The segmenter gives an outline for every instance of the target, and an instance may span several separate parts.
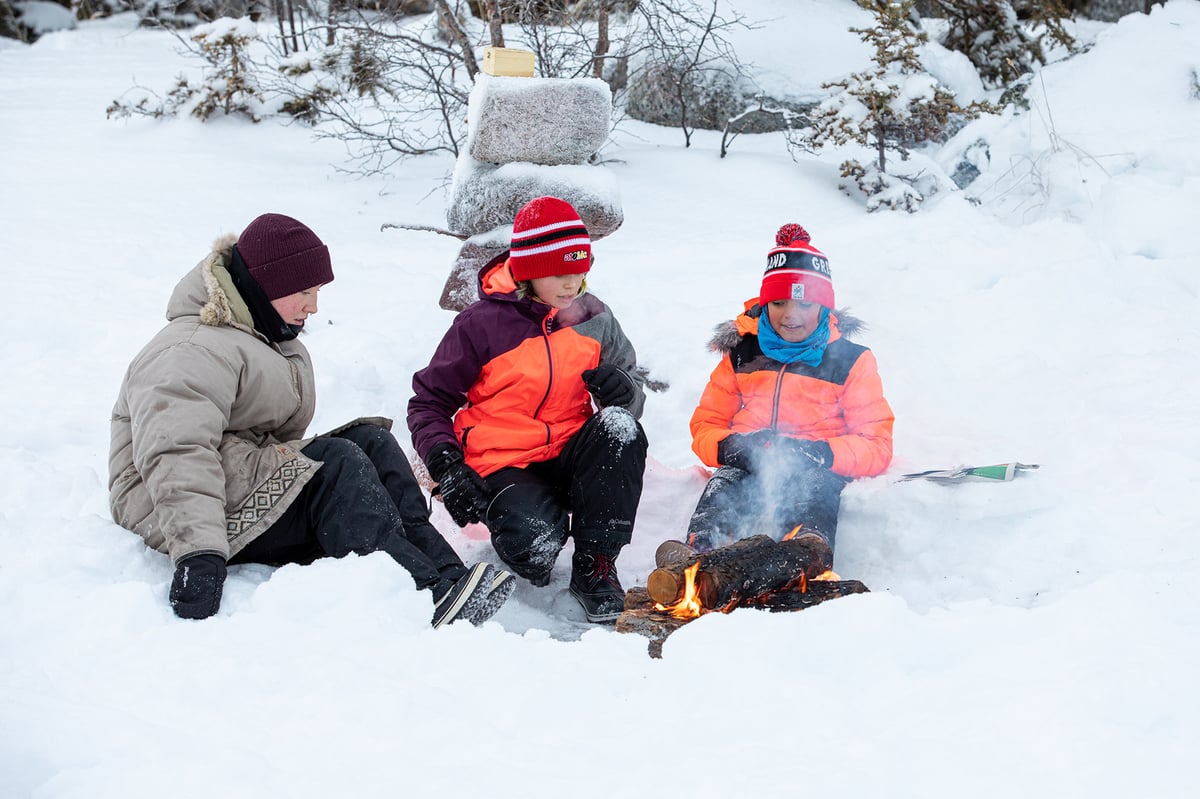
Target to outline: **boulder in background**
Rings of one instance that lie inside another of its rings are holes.
[[[447,225],[454,232],[468,237],[486,233],[500,226],[511,227],[517,212],[529,201],[540,196],[555,196],[571,204],[579,214],[594,241],[617,230],[623,221],[617,178],[613,173],[602,167],[579,165],[546,166],[523,163],[510,163],[497,166],[469,162],[460,158],[453,185],[451,202],[447,212]]]
[[[496,163],[523,162],[546,165],[583,164],[599,149],[609,135],[612,103],[611,91],[605,81],[589,78],[565,79],[506,77],[479,74],[469,100],[468,149],[471,157],[480,162]]]

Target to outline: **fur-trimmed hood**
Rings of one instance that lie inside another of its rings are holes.
[[[726,354],[732,351],[740,342],[744,335],[757,335],[758,319],[763,311],[756,298],[746,301],[745,310],[734,319],[720,323],[714,327],[712,337],[708,343],[708,349],[714,352]],[[866,330],[867,326],[862,320],[850,313],[848,307],[831,312],[830,326],[835,332],[849,339]]]
[[[168,322],[134,358],[125,375],[112,415],[109,466],[110,506],[115,521],[143,536],[150,547],[169,553],[176,562],[192,554],[211,553],[229,558],[278,520],[316,470],[318,464],[304,457],[305,433],[315,411],[315,383],[310,355],[299,339],[273,343],[254,331],[249,310],[234,286],[228,269],[235,237],[219,238],[210,253],[178,282],[168,304]]]
[[[232,250],[237,238],[234,234],[226,234],[215,241],[209,254],[195,267],[184,276],[176,286],[168,303],[167,320],[191,316],[198,316],[202,324],[213,326],[230,325],[253,332],[253,320],[248,307],[235,287],[228,268],[232,258]]]

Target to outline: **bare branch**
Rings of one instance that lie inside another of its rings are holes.
[[[388,229],[398,229],[419,231],[432,232],[437,234],[451,237],[460,240],[465,240],[470,237],[464,234],[460,234],[435,226],[385,223],[380,226],[381,231]]]

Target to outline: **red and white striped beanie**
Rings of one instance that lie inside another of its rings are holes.
[[[533,199],[518,212],[514,220],[509,262],[513,278],[518,281],[568,274],[583,274],[590,270],[592,260],[590,236],[578,213],[569,203],[554,197],[545,196]]]

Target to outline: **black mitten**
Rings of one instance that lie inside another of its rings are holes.
[[[722,464],[753,472],[755,465],[778,437],[770,430],[759,430],[751,433],[734,433],[719,441],[717,451],[718,461]]]
[[[832,468],[833,460],[833,454],[830,445],[825,441],[812,440],[781,437],[778,442],[778,446],[792,457],[806,459],[823,468]]]
[[[186,619],[203,619],[214,615],[219,609],[223,587],[227,574],[226,560],[220,555],[205,553],[185,557],[177,563],[169,595],[170,604],[178,617]]]
[[[602,364],[595,368],[583,371],[581,377],[599,407],[624,406],[633,400],[636,394],[633,380],[626,372],[611,364]]]
[[[444,505],[457,525],[464,527],[469,524],[482,521],[490,502],[488,488],[482,477],[472,468],[465,463],[462,451],[452,444],[444,443],[434,447],[427,456],[426,465],[431,476],[438,484],[432,493],[441,495]]]

